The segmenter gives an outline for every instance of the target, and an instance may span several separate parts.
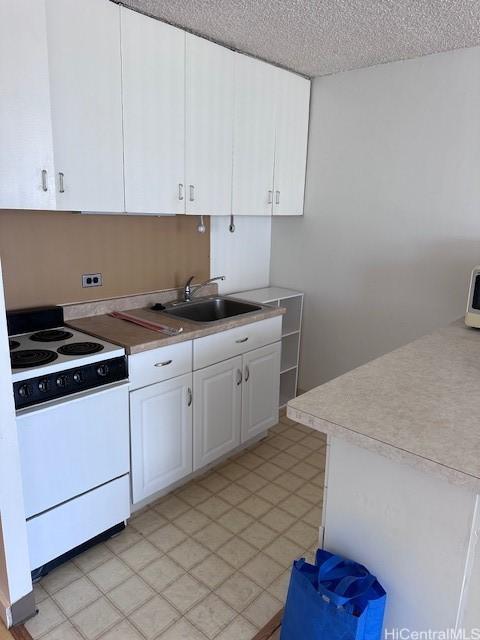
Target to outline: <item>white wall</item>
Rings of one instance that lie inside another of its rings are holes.
[[[304,218],[274,218],[272,232],[271,283],[305,290],[304,334],[299,387],[309,389],[464,314],[470,269],[480,262],[480,48],[472,48],[364,69],[317,79],[313,82],[305,213]]]
[[[215,217],[211,216],[211,276],[226,275],[226,280],[219,283],[219,292],[224,293],[231,293],[237,291],[263,287],[269,284],[271,232],[271,217],[236,216],[234,220],[235,226],[235,232],[230,234],[229,227],[230,217]]]

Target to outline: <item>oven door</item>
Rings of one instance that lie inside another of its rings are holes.
[[[128,382],[123,382],[82,393],[17,412],[17,425],[26,515],[27,519],[54,507],[129,472],[129,421]]]

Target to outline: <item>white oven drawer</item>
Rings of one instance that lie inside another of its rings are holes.
[[[192,368],[192,341],[185,341],[163,347],[128,356],[128,361],[130,385],[131,390],[136,389],[181,375],[191,372]]]
[[[130,516],[130,500],[129,475],[127,474],[27,521],[27,531],[31,571],[39,567],[123,521]]]
[[[17,416],[17,427],[26,515],[28,518],[124,474],[129,472],[129,411],[128,382],[90,391],[19,412]]]
[[[282,316],[270,318],[251,323],[194,340],[193,353],[193,369],[197,370],[277,341],[281,338]]]

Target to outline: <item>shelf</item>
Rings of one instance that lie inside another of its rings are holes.
[[[280,299],[279,306],[286,308],[286,312],[282,319],[282,334],[286,335],[287,334],[297,332],[301,329],[302,301],[302,296],[295,296],[297,297],[285,298]]]
[[[280,392],[279,405],[284,406],[289,400],[293,399],[296,395],[296,387],[297,373],[296,368],[294,368],[280,374]]]
[[[282,338],[281,343],[281,370],[284,371],[297,367],[298,362],[299,342],[300,337],[299,333],[293,333]]]
[[[300,330],[298,329],[296,330],[285,333],[282,333],[282,338],[288,337],[292,335],[295,335],[300,334]]]
[[[280,373],[282,374],[285,373],[289,372],[289,371],[297,369],[297,365],[293,365],[293,366],[285,368],[286,369],[281,369]]]

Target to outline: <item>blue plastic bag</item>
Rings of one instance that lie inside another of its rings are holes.
[[[316,554],[315,565],[307,564],[303,558],[293,563],[287,598],[282,623],[280,640],[380,640],[382,636],[386,593],[375,577],[363,565],[319,549]]]

